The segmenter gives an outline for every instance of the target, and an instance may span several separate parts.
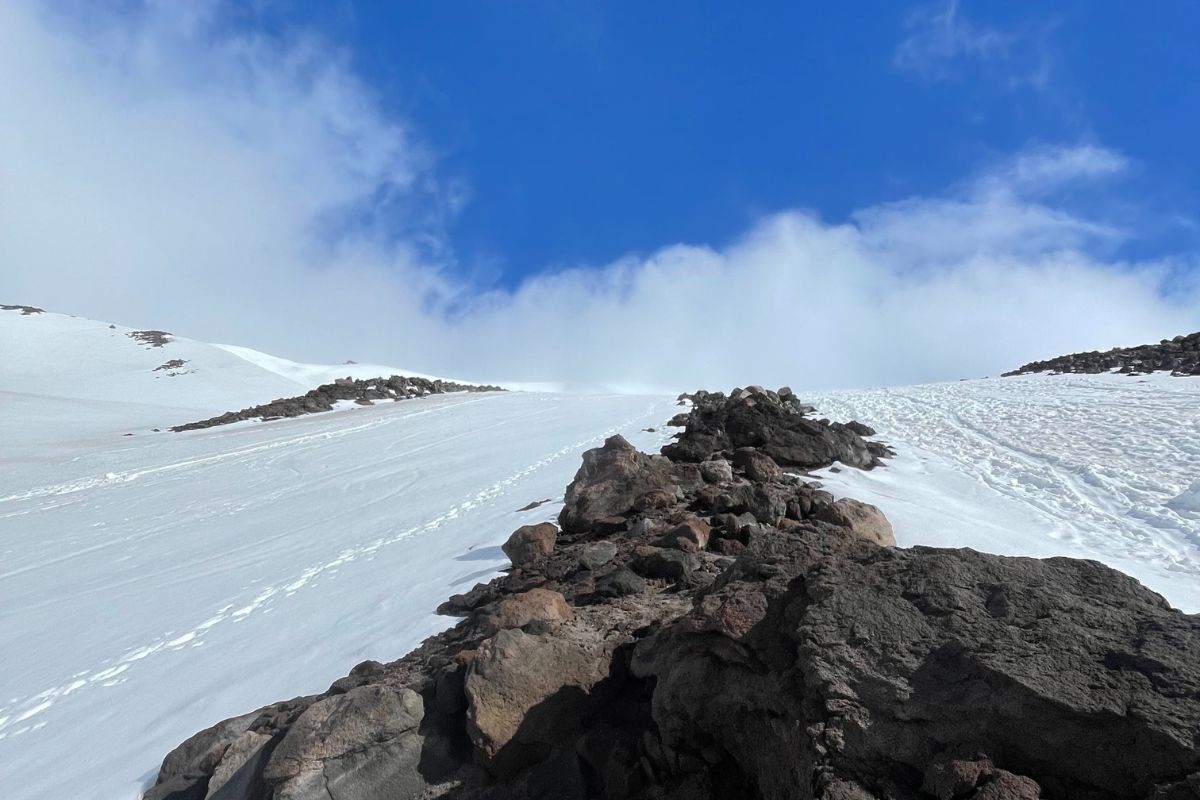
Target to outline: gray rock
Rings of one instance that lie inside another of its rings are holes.
[[[715,459],[706,461],[700,463],[700,468],[701,474],[704,480],[709,483],[719,484],[731,482],[733,479],[732,465],[727,461],[723,459]]]
[[[645,589],[647,584],[644,579],[628,568],[620,568],[604,576],[596,583],[595,592],[598,596],[614,598],[637,594]]]
[[[276,747],[263,772],[263,778],[273,786],[275,800],[372,800],[385,797],[401,800],[420,797],[427,787],[418,769],[423,741],[418,731],[424,712],[421,697],[407,688],[375,684],[354,689],[344,694],[318,700],[303,712]]]
[[[599,541],[586,546],[580,551],[579,562],[584,569],[594,571],[607,564],[615,558],[618,552],[618,547],[613,541]]]

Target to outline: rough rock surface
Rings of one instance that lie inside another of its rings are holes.
[[[818,519],[850,529],[858,537],[885,546],[894,547],[896,544],[892,527],[884,514],[875,506],[849,498],[842,498],[821,508],[815,515]]]
[[[252,419],[270,420],[332,410],[337,401],[349,400],[362,405],[371,405],[376,401],[389,400],[394,401],[452,392],[478,392],[503,391],[501,387],[485,385],[470,385],[438,380],[393,375],[387,378],[353,380],[349,378],[339,379],[333,383],[322,385],[301,396],[274,400],[269,403],[170,428],[174,432],[201,429]]]
[[[694,406],[679,441],[663,449],[664,454],[675,461],[703,462],[722,454],[736,455],[735,450],[751,448],[785,468],[814,469],[839,461],[849,466],[870,469],[891,452],[881,443],[865,441],[859,432],[866,426],[846,425],[808,418],[811,407],[801,404],[786,387],[777,392],[754,386],[747,389],[736,389],[729,395],[701,391],[689,396]]]
[[[814,485],[743,454],[726,471],[699,468],[718,451],[695,446],[673,459],[642,454],[617,436],[589,453],[569,490],[551,552],[448,601],[443,608],[466,618],[394,663],[363,662],[323,694],[278,703],[202,731],[167,756],[147,800],[375,800],[540,798],[918,800],[1181,800],[1200,797],[1200,617],[1180,614],[1134,580],[1093,561],[997,557],[968,550],[887,547],[863,533],[862,520],[887,523],[875,509],[834,499]],[[760,441],[720,451],[785,442],[779,453],[818,452],[839,435],[771,412],[760,417]],[[679,548],[679,528],[709,532],[708,547]],[[700,422],[692,439],[729,436]],[[724,404],[763,397],[753,388]],[[694,414],[712,403],[697,397]]]
[[[1165,371],[1177,376],[1200,375],[1200,332],[1162,340],[1159,344],[1144,345],[1128,348],[1114,348],[1106,352],[1092,351],[1061,356],[1043,361],[1037,361],[1026,364],[1017,369],[1003,374],[1004,377],[1040,372],[1096,374],[1115,371],[1123,374],[1136,375],[1159,371]]]
[[[516,567],[530,566],[549,557],[553,551],[558,533],[557,527],[551,523],[539,523],[541,524],[523,526],[514,531],[502,547],[504,553]]]

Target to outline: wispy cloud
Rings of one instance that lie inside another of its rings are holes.
[[[905,24],[908,34],[898,46],[895,55],[895,63],[900,68],[934,78],[944,78],[957,60],[969,59],[991,60],[1007,57],[1016,38],[1012,35],[990,27],[974,25],[960,10],[958,0],[921,6],[909,14]]]
[[[1013,89],[1025,86],[1044,91],[1049,87],[1053,71],[1053,60],[1048,37],[1055,26],[1049,22],[1004,29],[977,23],[969,18],[958,0],[940,0],[919,6],[909,13],[904,24],[905,36],[897,46],[894,56],[894,66],[926,80],[937,82],[953,80],[978,69],[995,76],[1006,89]]]
[[[487,291],[451,276],[452,244],[443,225],[457,198],[406,123],[387,115],[337,52],[315,38],[271,41],[222,28],[219,12],[181,17],[178,3],[147,6],[118,23],[77,25],[17,0],[0,5],[0,281],[0,299],[251,346],[299,359],[339,362],[350,357],[465,377],[693,387],[753,382],[819,387],[923,381],[989,373],[1058,352],[1152,339],[1200,327],[1200,286],[1169,284],[1175,264],[1125,263],[1108,258],[1112,242],[1130,234],[1121,223],[1080,212],[1065,187],[1119,176],[1127,159],[1093,144],[1036,148],[995,164],[941,193],[866,208],[838,223],[793,210],[767,216],[725,247],[681,245],[538,277],[510,291]]]

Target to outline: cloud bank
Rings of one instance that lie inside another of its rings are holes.
[[[195,338],[243,344],[303,361],[371,360],[460,377],[693,388],[758,383],[823,388],[920,382],[989,374],[1061,352],[1146,341],[1200,328],[1200,288],[1181,281],[1180,260],[1130,264],[1110,257],[1116,246],[1134,233],[1118,220],[1078,212],[1064,199],[1128,170],[1128,158],[1094,144],[1034,148],[990,165],[939,194],[872,206],[834,223],[799,209],[766,216],[735,242],[717,246],[685,244],[529,279],[512,291],[487,290],[455,276],[451,222],[463,193],[438,181],[437,165],[406,124],[390,115],[350,71],[345,55],[314,38],[267,40],[225,26],[220,6],[135,5],[120,20],[73,18],[17,0],[0,4],[0,234],[0,299],[134,325],[164,327]]]

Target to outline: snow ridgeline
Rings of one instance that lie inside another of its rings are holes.
[[[224,800],[372,800],[554,798],[833,800],[1037,800],[1043,796],[1109,800],[1183,800],[1194,795],[1200,759],[1200,618],[1181,614],[1134,580],[1094,561],[997,557],[965,549],[895,548],[890,527],[875,507],[833,496],[785,470],[832,465],[834,457],[871,468],[879,457],[851,427],[811,420],[775,396],[750,390],[732,398],[700,392],[679,442],[651,457],[616,435],[588,453],[566,493],[558,523],[520,526],[502,547],[513,566],[507,574],[452,598],[445,608],[466,618],[396,662],[363,661],[319,695],[281,701],[199,732],[166,757],[147,800],[205,797]]]
[[[1061,356],[1042,361],[1031,362],[1001,376],[1005,377],[1043,372],[1086,374],[1097,374],[1105,372],[1116,372],[1127,375],[1139,375],[1160,371],[1167,372],[1174,376],[1200,376],[1200,332],[1162,340],[1157,344],[1113,349],[1104,352],[1092,351]]]
[[[389,378],[359,379],[341,378],[329,384],[324,384],[298,397],[287,398],[233,412],[229,412],[200,421],[173,426],[169,429],[174,432],[197,430],[254,419],[266,421],[334,410],[339,403],[347,402],[367,406],[383,400],[397,401],[440,394],[464,392],[495,392],[504,390],[500,386],[464,384],[448,381],[393,375]]]

